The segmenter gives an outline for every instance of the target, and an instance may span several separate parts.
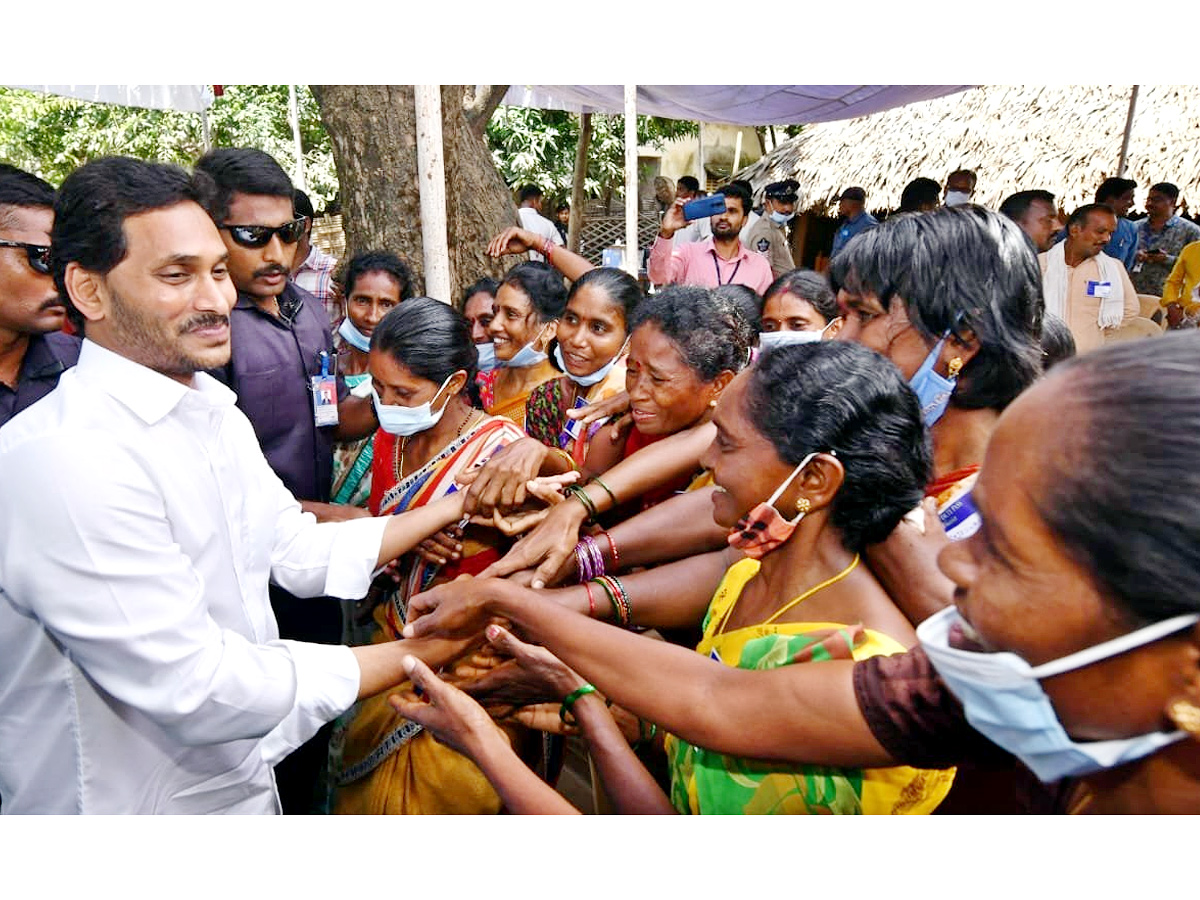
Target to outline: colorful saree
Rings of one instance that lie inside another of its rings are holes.
[[[668,734],[666,748],[671,774],[671,801],[677,812],[695,814],[919,814],[931,813],[949,791],[955,770],[920,770],[907,767],[868,769],[804,766],[731,757],[691,745]],[[905,651],[903,646],[887,636],[856,625],[787,622],[750,626],[717,635],[717,628],[760,566],[758,561],[748,559],[731,566],[717,590],[704,622],[704,635],[696,650],[725,665],[757,670],[836,659],[855,660]]]
[[[500,798],[473,762],[437,741],[415,723],[398,717],[386,701],[387,692],[361,701],[344,720],[349,723],[336,730],[334,743],[342,758],[336,776],[338,788],[335,811],[340,814],[466,814],[499,812]],[[455,476],[485,460],[503,446],[525,436],[523,432],[507,419],[490,417],[449,445],[417,471],[396,483],[394,457],[398,439],[382,431],[377,433],[371,509],[377,514],[395,514],[420,507],[456,491]],[[434,584],[451,580],[463,572],[477,572],[499,557],[495,548],[464,537],[461,562],[439,568],[411,552],[400,559],[401,586],[373,611],[377,628],[372,643],[397,640],[404,625],[408,599]]]
[[[564,376],[540,384],[531,391],[526,404],[525,429],[528,434],[547,446],[564,450],[571,454],[578,468],[585,462],[589,440],[593,434],[603,426],[603,422],[592,423],[584,434],[579,427],[577,437],[566,431],[572,421],[567,416],[568,409],[598,403],[624,391],[626,379],[625,363],[622,358],[603,380],[588,388],[580,388]]]
[[[350,443],[338,443],[334,445],[333,482],[330,502],[367,508],[371,490],[374,434],[360,440]],[[358,375],[344,375],[347,385],[352,389],[371,377],[365,373]]]
[[[531,392],[539,385],[556,377],[560,374],[547,360],[536,364],[538,379],[526,392],[497,404],[495,392],[495,385],[500,373],[505,370],[501,367],[486,373],[480,373],[477,377],[483,409],[490,415],[507,417],[524,430],[526,419],[526,405]]]

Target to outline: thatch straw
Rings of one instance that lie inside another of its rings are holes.
[[[799,181],[812,210],[826,212],[842,188],[855,184],[866,189],[868,209],[896,209],[904,186],[919,175],[942,182],[953,169],[966,168],[978,172],[975,202],[995,208],[1014,191],[1037,188],[1051,191],[1067,211],[1094,199],[1095,189],[1104,178],[1116,175],[1131,86],[988,86],[848,121],[814,124],[738,174],[760,190],[768,183],[792,177]],[[1200,208],[1200,86],[1140,86],[1125,176],[1137,180],[1139,204],[1148,185],[1161,181],[1174,182]]]

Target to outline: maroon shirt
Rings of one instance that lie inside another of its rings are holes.
[[[0,383],[0,427],[8,422],[11,418],[48,394],[56,387],[61,374],[77,363],[81,345],[81,338],[59,332],[31,335],[19,372],[16,390],[9,388],[6,384]]]
[[[232,356],[228,365],[211,373],[237,393],[237,404],[251,422],[266,459],[290,492],[299,500],[328,502],[331,487],[333,458],[333,426],[315,426],[310,377],[321,373],[320,351],[328,352],[331,372],[336,372],[336,356],[326,313],[315,297],[289,281],[278,300],[284,315],[278,318],[259,309],[248,296],[240,293],[231,315]],[[337,381],[339,402],[345,399],[349,391],[340,375]]]

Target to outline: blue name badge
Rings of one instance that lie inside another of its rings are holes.
[[[329,375],[314,375],[310,380],[313,399],[314,417],[315,424],[320,427],[339,424],[337,385],[335,376]]]
[[[573,441],[578,439],[583,431],[583,423],[577,419],[572,419],[568,417],[559,435],[559,446],[564,449]],[[587,397],[578,397],[575,402],[573,408],[580,409],[588,405]],[[604,417],[591,424],[589,433],[593,432],[607,421],[609,417]]]
[[[1106,299],[1110,297],[1112,293],[1112,286],[1111,282],[1102,282],[1089,280],[1087,283],[1087,296],[1095,297]]]
[[[969,492],[957,498],[938,513],[941,522],[948,538],[953,541],[963,540],[970,537],[977,532],[981,524],[981,518],[971,499],[971,493]]]

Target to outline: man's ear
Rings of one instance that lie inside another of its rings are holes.
[[[960,336],[951,335],[943,346],[941,354],[941,360],[947,371],[955,369],[954,376],[963,370],[980,351],[980,344],[973,331],[965,328]],[[955,359],[961,361],[956,365],[952,365]]]
[[[104,277],[98,273],[84,269],[76,262],[71,262],[67,266],[64,276],[65,287],[72,303],[81,314],[89,321],[99,321],[103,319],[106,311],[107,292]]]

